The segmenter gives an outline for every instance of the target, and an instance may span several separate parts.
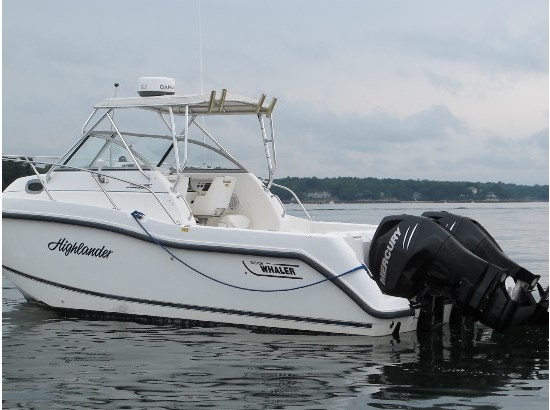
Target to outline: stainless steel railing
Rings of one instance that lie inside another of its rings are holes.
[[[174,224],[178,224],[155,193],[147,186],[117,177],[105,174],[99,171],[56,163],[52,163],[44,161],[36,161],[33,159],[26,156],[4,155],[2,157],[2,161],[21,162],[29,164],[31,168],[43,187],[50,200],[55,200],[47,186],[47,185],[36,168],[37,164],[49,166],[54,166],[57,168],[62,168],[86,172],[90,174],[101,190],[113,207],[115,209],[120,210],[113,199],[103,187],[101,184],[101,178],[109,178],[133,185],[134,186],[147,191],[153,196],[170,219]]]
[[[295,200],[301,207],[304,213],[305,213],[309,220],[313,220],[309,214],[300,200],[296,194],[289,188],[285,186],[278,184],[275,183],[271,183],[272,186],[285,190],[291,194]],[[283,204],[283,209],[285,209],[284,205]]]

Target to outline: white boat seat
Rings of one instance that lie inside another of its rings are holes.
[[[207,191],[200,192],[191,204],[191,209],[195,217],[201,218],[217,216],[221,216],[228,206],[235,186],[236,178],[229,176],[223,176],[215,177]]]
[[[251,225],[251,221],[247,216],[239,214],[229,214],[223,216],[220,220],[219,226],[222,227],[233,228],[246,229],[250,229]]]
[[[180,178],[175,188],[176,188],[177,192],[180,194],[185,198],[187,194],[188,184],[189,186],[189,179],[191,179],[187,176],[180,175]]]

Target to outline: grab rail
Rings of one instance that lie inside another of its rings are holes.
[[[34,164],[40,164],[48,166],[54,166],[62,168],[66,168],[74,170],[87,172],[91,174],[93,179],[98,185],[109,201],[113,206],[114,209],[121,210],[104,188],[101,186],[100,177],[111,178],[122,182],[127,183],[139,188],[147,190],[154,197],[173,223],[178,224],[155,193],[151,189],[146,186],[130,181],[100,172],[88,169],[73,166],[42,161],[36,161],[24,156],[2,155],[2,161],[21,162],[28,163],[31,167],[34,173],[41,183],[50,200],[55,201],[43,180],[37,170]]]
[[[311,222],[312,219],[311,217],[296,194],[289,188],[280,184],[272,183],[271,185],[276,187],[287,191],[293,196],[296,201],[301,207],[303,211]]]

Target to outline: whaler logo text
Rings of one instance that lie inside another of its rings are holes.
[[[287,264],[284,263],[280,264],[273,264],[268,262],[258,261],[248,261],[248,265],[243,259],[242,263],[250,273],[252,273],[257,276],[261,276],[277,278],[298,279],[304,279],[296,273],[299,268],[299,265]]]
[[[106,249],[104,245],[101,248],[97,247],[90,247],[81,242],[80,244],[76,242],[72,243],[68,241],[63,237],[56,242],[50,242],[47,247],[52,251],[58,250],[58,251],[62,252],[67,256],[72,253],[79,255],[92,256],[100,258],[108,258],[114,251]]]

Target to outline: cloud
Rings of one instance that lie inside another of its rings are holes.
[[[483,145],[483,156],[472,157],[472,163],[483,164],[490,164],[494,166],[510,167],[517,171],[527,169],[531,169],[538,164],[543,170],[545,167],[548,172],[548,148],[549,130],[545,129],[526,137],[520,138],[504,138],[499,136],[495,136],[487,139]]]
[[[294,139],[303,139],[305,143],[315,140],[324,142],[317,145],[330,149],[347,148],[371,150],[378,151],[397,144],[415,144],[424,143],[428,140],[443,140],[450,135],[465,132],[467,126],[464,121],[454,116],[446,106],[442,105],[432,106],[402,118],[394,113],[379,109],[363,115],[353,113],[343,114],[334,114],[315,110],[310,107],[301,107],[283,100],[281,110],[277,114],[277,118],[281,118],[285,122],[280,126],[284,133],[292,135]]]
[[[280,98],[275,113],[281,173],[305,175],[342,175],[440,179],[478,178],[484,180],[500,179],[508,182],[547,183],[548,145],[543,129],[548,129],[548,0],[534,0],[522,3],[513,0],[393,2],[350,0],[337,7],[327,0],[265,2],[259,10],[256,0],[224,2],[201,0],[204,90],[227,88],[233,92],[258,98],[262,91]],[[190,94],[200,91],[199,2],[166,1],[154,6],[147,0],[94,1],[93,6],[67,0],[17,0],[3,4],[3,147],[4,153],[57,154],[73,143],[93,104],[114,94],[113,82],[119,82],[118,96],[135,95],[138,76],[175,76],[177,93]],[[242,160],[263,171],[261,151],[251,151],[258,141],[239,125],[228,132],[218,129],[216,135],[237,134],[228,144]]]
[[[445,106],[433,106],[403,118],[391,113],[379,111],[363,116],[353,114],[338,116],[307,110],[296,109],[277,113],[277,123],[286,122],[278,125],[278,145],[283,157],[281,170],[284,175],[316,176],[370,176],[409,179],[492,181],[504,180],[524,184],[535,183],[548,184],[548,128],[523,138],[508,138],[495,136],[486,138],[478,134],[471,137],[472,130],[467,122],[458,118]],[[295,147],[308,147],[305,151]],[[468,138],[472,143],[465,143]]]
[[[429,82],[434,86],[438,88],[442,88],[446,90],[453,95],[457,95],[459,91],[463,90],[463,84],[455,79],[449,76],[445,75],[440,75],[430,70],[426,70],[425,75]]]
[[[365,27],[365,39],[376,39],[374,47],[379,50],[387,50],[391,53],[401,53],[416,60],[473,65],[484,71],[527,71],[548,72],[548,2],[542,0],[526,3],[521,8],[510,2],[494,1],[479,2],[463,1],[439,3],[435,2],[399,2],[399,13],[390,16],[383,14],[379,20],[371,20]]]
[[[448,157],[445,166],[450,169],[461,170],[456,172],[469,176],[468,180],[485,182],[490,181],[504,181],[522,184],[530,184],[534,182],[540,184],[548,184],[549,163],[548,158],[548,144],[549,132],[547,128],[531,135],[517,138],[508,138],[497,136],[481,139],[467,152],[459,153],[456,157],[452,156]]]

